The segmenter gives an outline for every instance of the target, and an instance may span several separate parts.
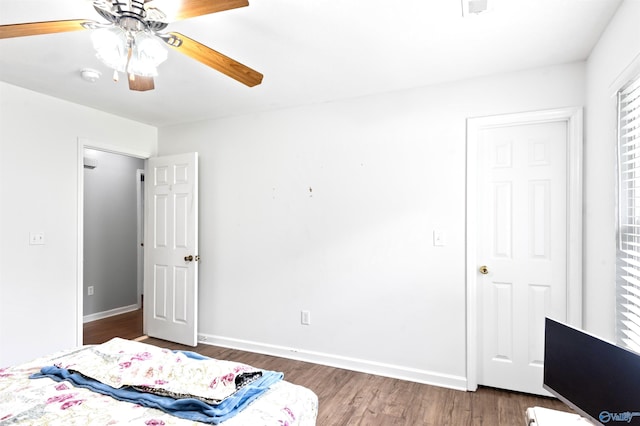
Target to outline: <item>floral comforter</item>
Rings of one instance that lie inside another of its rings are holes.
[[[210,359],[191,353],[173,352],[142,343],[117,339],[102,345],[84,347],[77,350],[67,351],[23,365],[0,370],[0,425],[20,424],[83,425],[136,424],[143,425],[197,425],[198,416],[181,418],[160,409],[150,408],[143,402],[122,402],[100,392],[74,385],[70,377],[57,377],[49,372],[79,376],[81,380],[94,381],[118,392],[136,392],[154,400],[173,401],[183,408],[218,407],[237,405],[238,401],[247,401],[237,412],[219,417],[209,423],[224,421],[224,426],[275,425],[305,426],[314,425],[317,414],[317,396],[310,390],[281,380],[277,373],[259,370],[243,364]]]

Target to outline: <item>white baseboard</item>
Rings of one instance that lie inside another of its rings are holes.
[[[198,334],[199,343],[257,353],[323,365],[387,377],[431,385],[466,391],[468,386],[466,377],[446,374],[366,360],[292,348],[218,336],[202,334]]]
[[[98,320],[125,313],[133,311],[140,309],[140,307],[136,304],[126,306],[105,311],[87,315],[83,317],[83,323],[86,323]]]

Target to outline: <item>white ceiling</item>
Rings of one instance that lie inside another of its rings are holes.
[[[19,86],[159,127],[180,123],[330,101],[392,91],[478,76],[585,60],[622,0],[488,0],[493,12],[467,18],[462,17],[460,0],[250,0],[250,6],[172,23],[167,30],[180,32],[264,74],[262,85],[249,88],[170,48],[168,60],[160,66],[154,92],[129,92],[125,77],[115,84],[111,78],[112,73],[96,59],[87,31],[0,40],[0,80]],[[82,18],[101,20],[88,0],[0,0],[0,24]],[[79,70],[88,67],[102,71],[102,77],[96,84],[82,81]]]

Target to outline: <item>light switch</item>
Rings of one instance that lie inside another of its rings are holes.
[[[310,311],[304,310],[302,311],[301,312],[301,324],[304,325],[310,325]]]
[[[433,233],[433,245],[436,246],[445,246],[446,244],[446,235],[445,231],[441,230],[434,230]]]
[[[29,244],[32,245],[44,245],[45,243],[45,237],[44,233],[40,232],[31,232],[29,235]]]

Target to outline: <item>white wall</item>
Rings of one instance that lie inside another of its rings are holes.
[[[159,154],[193,151],[200,152],[200,332],[213,342],[267,351],[297,350],[300,357],[454,386],[465,387],[465,121],[467,117],[584,105],[584,64],[571,64],[345,101],[159,129]],[[432,246],[432,230],[446,230],[447,246]],[[312,326],[300,326],[300,310],[311,311]]]
[[[585,181],[584,250],[585,309],[588,314],[585,320],[585,327],[592,332],[610,340],[614,340],[615,324],[615,259],[616,195],[614,190],[616,183],[616,92],[632,75],[640,74],[640,1],[626,1],[622,4],[587,61],[587,106],[585,110]]]
[[[155,128],[110,115],[0,82],[0,231],[0,365],[12,364],[77,344],[78,298],[77,290],[78,188],[78,137],[85,138],[142,152],[155,153],[157,136]],[[45,233],[46,244],[42,246],[30,246],[27,239],[32,231]]]
[[[162,129],[158,135],[162,154],[199,150],[201,165],[200,332],[216,342],[265,350],[298,349],[303,357],[334,361],[383,371],[386,367],[409,376],[456,384],[465,376],[464,281],[464,125],[466,117],[585,104],[585,325],[603,337],[613,336],[614,211],[615,101],[612,96],[623,74],[632,72],[640,52],[637,21],[639,3],[625,0],[588,62],[496,76],[378,96]],[[0,366],[77,344],[77,137],[81,137],[141,152],[155,153],[156,129],[9,85],[0,84]],[[447,231],[448,245],[439,249],[431,245],[431,231],[436,228]],[[46,232],[46,246],[28,246],[29,231]],[[300,309],[311,310],[312,326],[299,326]]]

